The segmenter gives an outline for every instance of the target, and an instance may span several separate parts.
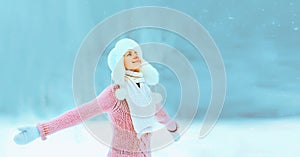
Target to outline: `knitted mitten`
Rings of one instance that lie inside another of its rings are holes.
[[[14,136],[14,140],[16,144],[22,145],[27,144],[32,141],[38,138],[39,136],[40,138],[40,134],[39,131],[37,127],[21,127],[23,128],[18,128],[18,129],[20,132],[18,134]]]
[[[176,126],[175,130],[168,130],[171,134],[175,142],[179,140],[180,138],[179,130],[179,126],[175,121]]]

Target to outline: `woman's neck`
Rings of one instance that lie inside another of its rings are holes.
[[[143,77],[143,74],[141,72],[137,72],[130,70],[126,70],[125,74],[128,76],[132,77],[141,78]]]
[[[127,71],[140,72],[140,69],[139,68],[135,69],[129,69],[125,68],[126,72]]]

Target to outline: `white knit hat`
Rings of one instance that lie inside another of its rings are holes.
[[[142,61],[142,64],[140,68],[140,72],[143,73],[143,76],[147,85],[155,85],[159,83],[159,74],[157,70],[149,63],[145,61],[142,57],[142,51],[139,45],[136,41],[133,40],[128,38],[125,38],[118,41],[115,46],[110,52],[108,56],[108,65],[111,71],[112,71],[111,75],[112,79],[116,84],[120,85],[120,89],[117,90],[115,94],[116,96],[119,100],[123,100],[127,93],[125,89],[124,91],[125,75],[125,71],[123,55],[129,50],[135,50],[138,54]]]

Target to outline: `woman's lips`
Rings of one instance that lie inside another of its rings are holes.
[[[138,63],[136,62],[141,63],[141,61],[139,60],[136,61],[131,62],[134,63]]]

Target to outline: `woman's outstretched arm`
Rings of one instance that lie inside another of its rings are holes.
[[[164,109],[161,105],[162,104],[157,104],[156,107],[156,115],[155,113],[156,118],[160,123],[165,125],[167,129],[171,134],[174,140],[174,141],[178,141],[180,138],[179,130],[179,126],[178,123],[173,120]]]
[[[112,110],[118,100],[115,97],[114,93],[116,86],[109,86],[99,94],[100,95],[96,98],[72,110],[68,111],[61,115],[49,121],[37,124],[37,127],[41,136],[42,140],[45,140],[47,135],[53,134],[54,133],[58,131],[78,124],[85,120],[86,120],[104,112],[108,112]]]
[[[178,124],[172,119],[161,105],[162,104],[157,104],[156,107],[156,115],[155,113],[156,118],[160,123],[165,125],[167,129],[171,132],[176,132],[178,127]]]

